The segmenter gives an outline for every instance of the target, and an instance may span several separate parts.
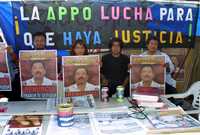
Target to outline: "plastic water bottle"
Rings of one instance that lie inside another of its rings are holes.
[[[116,96],[118,102],[123,102],[124,100],[124,87],[122,85],[118,85],[120,86],[117,86],[116,91],[117,91]]]

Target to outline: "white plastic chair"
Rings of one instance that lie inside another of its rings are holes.
[[[200,112],[200,101],[199,103],[200,99],[200,81],[196,81],[198,82],[193,83],[187,91],[183,93],[177,94],[169,94],[164,96],[165,98],[169,98],[172,97],[176,99],[182,99],[187,97],[191,95],[193,95],[194,99],[193,98],[192,107],[196,110],[192,110],[186,111],[186,113],[191,114],[199,114]]]

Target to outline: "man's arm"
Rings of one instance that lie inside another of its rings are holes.
[[[126,87],[129,82],[129,76],[127,76],[125,80],[124,80],[122,85],[125,87]]]
[[[167,54],[165,55],[166,59],[166,69],[168,73],[173,73],[173,72],[175,69],[175,67],[170,58]]]
[[[106,69],[105,68],[105,56],[103,56],[100,63],[101,70],[100,71],[101,87],[102,86],[108,86],[108,80],[106,78],[104,74]]]
[[[104,86],[108,86],[108,81],[102,73],[100,75],[101,81],[101,85]]]

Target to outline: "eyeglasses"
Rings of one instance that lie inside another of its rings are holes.
[[[128,98],[129,103],[133,106],[128,107],[130,108],[128,109],[132,112],[127,116],[138,119],[143,119],[147,118],[147,116],[144,111],[145,111],[145,108],[141,106],[138,106],[136,101],[132,100],[129,100]]]
[[[145,108],[143,107],[135,107],[132,106],[128,108],[132,111],[131,112],[128,116],[132,118],[141,119],[145,119],[146,118],[146,114],[144,112]]]

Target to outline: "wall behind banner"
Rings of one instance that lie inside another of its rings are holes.
[[[157,36],[161,42],[161,47],[166,48],[184,48],[193,47],[196,30],[197,17],[198,11],[198,6],[193,4],[178,4],[164,3],[142,2],[90,2],[76,3],[63,1],[43,2],[35,1],[33,2],[12,2],[15,33],[16,44],[18,45],[19,49],[33,49],[32,38],[32,34],[38,31],[42,31],[46,32],[47,40],[47,47],[51,48],[55,48],[59,50],[70,49],[73,42],[77,39],[82,39],[85,41],[89,48],[108,48],[108,42],[111,37],[121,37],[125,44],[124,46],[128,48],[140,48],[145,47],[145,41],[152,35]]]

